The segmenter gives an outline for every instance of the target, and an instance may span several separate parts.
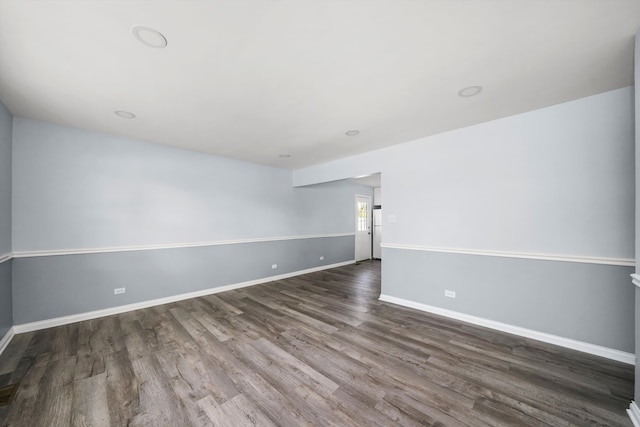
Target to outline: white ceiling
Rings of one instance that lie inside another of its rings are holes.
[[[109,0],[57,1],[0,0],[0,97],[12,114],[286,168],[302,167],[614,89],[632,84],[633,35],[640,27],[640,0],[351,0],[133,1]],[[132,26],[149,26],[163,33],[169,43],[165,49],[148,48],[133,37]],[[484,90],[472,99],[457,96],[459,89],[480,84]],[[115,110],[132,111],[136,119],[124,119],[114,115]],[[348,129],[360,129],[359,136],[349,137],[344,134]]]

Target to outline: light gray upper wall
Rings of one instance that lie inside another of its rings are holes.
[[[11,185],[12,179],[12,116],[2,102],[0,102],[0,257],[4,254],[10,253],[12,249],[11,234],[12,189]]]
[[[385,195],[383,243],[434,247],[615,258],[634,258],[634,202],[633,89],[628,87],[621,89],[446,133],[324,164],[294,171],[294,185],[303,185],[381,171]],[[395,216],[396,223],[387,223],[389,214]]]
[[[13,225],[13,246],[15,252],[28,251],[157,245],[335,233],[350,233],[354,231],[354,193],[372,194],[370,188],[350,183],[337,183],[305,188],[292,188],[290,171],[243,162],[92,132],[16,117],[14,121]]]
[[[0,102],[0,257],[12,252],[11,229],[12,191],[11,187],[12,177],[12,115],[6,108],[2,102]],[[11,259],[0,264],[0,338],[1,340],[13,325],[13,320],[12,315],[13,309]]]

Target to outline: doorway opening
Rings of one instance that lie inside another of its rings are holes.
[[[371,235],[371,196],[356,195],[355,200],[355,261],[357,262],[371,259],[372,244]]]

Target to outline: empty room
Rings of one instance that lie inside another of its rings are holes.
[[[640,369],[635,369],[640,343],[640,274],[634,274],[640,250],[640,175],[637,171],[640,115],[640,0],[258,0],[232,1],[0,0],[0,426],[573,426],[640,426]]]

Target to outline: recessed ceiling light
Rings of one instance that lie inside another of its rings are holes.
[[[482,87],[480,86],[472,86],[461,89],[457,94],[461,97],[470,97],[474,96],[478,94],[482,91]]]
[[[150,47],[155,48],[165,48],[167,45],[167,40],[164,35],[155,29],[143,26],[133,26],[132,31],[133,35],[141,42]]]
[[[136,117],[137,116],[133,113],[127,111],[117,110],[119,111],[115,111],[115,114],[123,118],[130,119],[132,119]]]
[[[359,134],[361,132],[358,130],[352,129],[354,130],[349,130],[345,132],[345,135],[350,136],[355,136]]]
[[[280,154],[279,157],[282,158],[289,158],[292,156],[288,154]]]

